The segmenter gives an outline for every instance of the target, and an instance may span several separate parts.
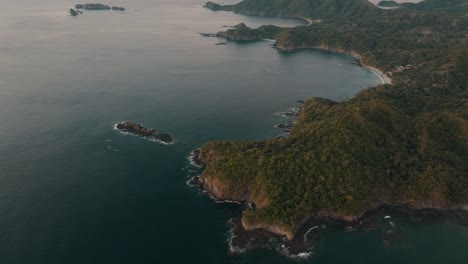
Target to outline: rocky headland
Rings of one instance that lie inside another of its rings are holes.
[[[159,142],[163,144],[172,144],[175,142],[171,135],[165,133],[161,133],[154,129],[150,128],[145,128],[140,124],[129,121],[119,122],[119,123],[115,124],[114,128],[119,131],[123,133],[127,133],[136,136],[144,138],[153,141]]]
[[[364,0],[341,0],[319,1],[244,0],[238,4],[223,6],[209,2],[204,6],[215,11],[222,10],[251,15],[278,17],[306,17],[310,19],[321,19],[322,23],[292,28],[266,26],[252,29],[243,24],[213,35],[235,41],[273,39],[278,51],[292,51],[300,49],[318,49],[348,53],[357,58],[361,64],[380,76],[383,84],[362,91],[352,98],[339,102],[318,98],[307,100],[289,135],[274,139],[254,142],[236,141],[210,142],[202,146],[199,157],[206,167],[196,181],[215,199],[235,201],[253,205],[254,210],[245,208],[239,221],[242,230],[257,232],[261,230],[274,233],[292,242],[309,222],[318,219],[329,221],[342,221],[352,230],[371,212],[386,205],[401,206],[412,212],[438,211],[442,215],[456,213],[466,214],[468,201],[467,146],[468,133],[466,94],[468,52],[464,37],[468,32],[464,25],[468,22],[466,0],[427,0],[417,4],[403,4],[397,9],[383,10]]]

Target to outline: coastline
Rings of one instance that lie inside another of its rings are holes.
[[[353,57],[358,61],[359,65],[360,66],[366,69],[371,72],[379,78],[381,82],[381,84],[392,84],[392,79],[385,74],[382,70],[374,66],[369,65],[364,63],[362,60],[362,56],[358,53],[351,51],[347,51],[342,49],[338,49],[332,48],[328,46],[323,45],[312,47],[301,47],[297,48],[291,47],[279,47],[276,41],[275,46],[275,47],[278,51],[283,52],[292,52],[307,49],[314,49],[332,52],[345,54],[349,55]]]
[[[306,217],[294,232],[289,232],[280,226],[274,224],[256,223],[251,225],[246,223],[242,215],[230,219],[229,223],[233,226],[230,231],[229,246],[231,253],[243,253],[249,250],[259,248],[267,248],[273,250],[289,258],[298,259],[311,257],[320,246],[320,237],[328,228],[339,226],[343,228],[345,233],[360,230],[369,231],[376,230],[391,223],[393,218],[403,217],[413,222],[417,222],[434,217],[444,217],[457,221],[463,225],[468,226],[468,205],[462,205],[445,207],[427,204],[423,202],[417,203],[409,201],[401,201],[399,202],[383,202],[379,204],[375,204],[359,214],[351,215],[322,211]],[[245,210],[253,210],[250,202],[237,200],[228,200],[216,197],[205,185],[203,181],[198,180],[200,176],[197,176],[196,184],[190,186],[200,188],[216,203],[234,204]],[[393,242],[391,235],[382,237],[383,244],[387,246]]]
[[[307,258],[314,254],[320,246],[320,239],[327,229],[340,227],[346,232],[351,232],[359,230],[370,231],[391,227],[390,230],[394,230],[395,227],[394,218],[405,218],[412,222],[418,222],[436,217],[444,217],[458,222],[463,225],[468,225],[468,215],[466,211],[455,208],[446,210],[434,208],[415,208],[409,205],[399,204],[382,204],[383,205],[370,209],[359,217],[351,220],[345,220],[341,218],[336,218],[324,215],[315,216],[307,218],[297,230],[292,238],[284,239],[284,235],[272,232],[272,230],[263,228],[250,230],[245,228],[240,217],[230,219],[229,222],[232,226],[229,246],[232,253],[241,252],[245,252],[250,249],[261,248],[267,248],[274,249],[281,254],[291,258]],[[386,232],[382,239],[384,246],[390,246],[394,243],[399,242],[394,237],[394,232]],[[272,244],[276,246],[272,248]]]
[[[363,68],[365,68],[374,74],[381,80],[382,84],[392,84],[392,79],[390,78],[384,73],[379,69],[365,64],[360,61],[361,64]]]

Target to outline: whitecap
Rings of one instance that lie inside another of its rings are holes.
[[[107,149],[111,150],[115,152],[119,152],[121,150],[117,149],[116,149],[111,146],[107,145]]]
[[[295,255],[291,255],[292,257],[297,258],[305,259],[310,257],[313,253],[314,252],[302,252],[300,253]]]
[[[198,150],[198,148],[194,150],[193,150],[187,158],[191,165],[198,168],[202,168],[202,166],[201,166],[194,161],[195,155],[195,150]]]

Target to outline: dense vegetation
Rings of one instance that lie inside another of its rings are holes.
[[[242,7],[243,13],[264,15],[305,17],[313,19],[322,19],[321,23],[293,28],[281,28],[270,26],[253,29],[243,27],[226,31],[226,36],[241,40],[247,33],[254,38],[275,38],[280,49],[314,48],[319,47],[360,54],[364,63],[380,68],[393,78],[393,85],[382,85],[362,91],[352,99],[339,103],[324,99],[314,98],[306,102],[299,120],[288,137],[257,142],[211,142],[204,145],[200,156],[208,165],[201,178],[206,183],[215,181],[220,187],[215,190],[212,185],[204,184],[219,197],[258,203],[257,209],[244,211],[244,223],[255,225],[261,223],[276,225],[293,233],[308,216],[320,214],[347,218],[358,216],[370,208],[386,203],[404,203],[419,207],[447,208],[468,203],[468,15],[468,0],[427,0],[419,4],[413,4],[393,10],[382,10],[370,6],[366,0],[247,0],[225,9],[238,11]],[[323,10],[323,16],[314,10]]]

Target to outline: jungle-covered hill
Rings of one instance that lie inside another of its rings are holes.
[[[382,85],[364,90],[351,99],[342,103],[314,97],[305,103],[299,120],[288,137],[256,142],[209,142],[201,148],[201,158],[207,165],[200,178],[205,187],[217,198],[252,202],[256,204],[256,210],[246,210],[243,214],[243,224],[246,229],[262,228],[291,237],[304,220],[312,216],[328,216],[351,220],[382,204],[406,204],[419,208],[450,208],[468,204],[468,0],[427,0],[417,4],[404,5],[395,10],[381,10],[364,0],[246,0],[236,5],[223,6],[207,3],[214,10],[225,10],[254,15],[293,17],[320,19],[320,23],[292,28],[265,26],[255,29],[239,27],[219,34],[233,40],[275,39],[277,49],[290,50],[306,48],[318,48],[360,54],[362,63],[379,68],[392,78],[392,85]]]

